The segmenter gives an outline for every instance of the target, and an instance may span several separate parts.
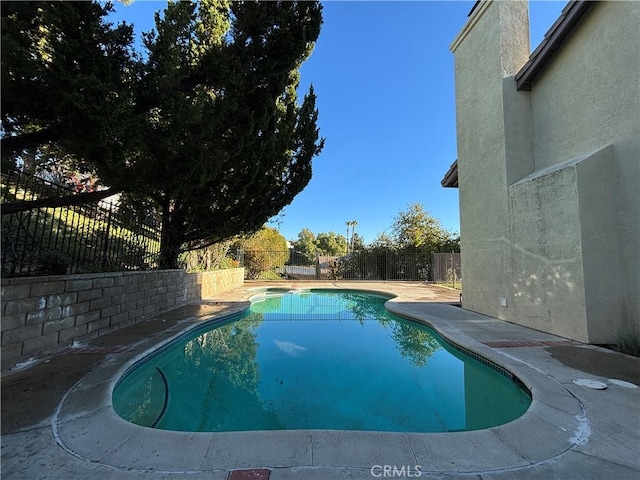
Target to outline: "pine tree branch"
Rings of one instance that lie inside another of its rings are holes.
[[[39,208],[54,208],[59,207],[83,205],[97,202],[103,199],[118,193],[120,193],[110,189],[91,192],[85,192],[62,197],[53,197],[34,200],[3,203],[1,206],[1,215],[16,213]]]

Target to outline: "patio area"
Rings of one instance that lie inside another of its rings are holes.
[[[460,292],[418,282],[246,282],[243,286],[98,338],[90,343],[7,374],[2,377],[2,477],[8,479],[160,479],[299,479],[322,480],[389,478],[394,477],[512,479],[636,479],[640,471],[640,359],[508,323],[456,307]],[[532,392],[532,405],[522,417],[505,425],[473,432],[426,434],[311,430],[214,433],[167,432],[132,425],[119,418],[111,407],[111,389],[127,366],[178,334],[209,319],[246,309],[254,287],[265,287],[358,289],[396,294],[386,305],[391,312],[431,325],[445,338],[467,351],[486,358],[517,375]],[[606,389],[594,390],[586,380],[605,383]]]

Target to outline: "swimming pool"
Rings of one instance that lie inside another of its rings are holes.
[[[322,429],[403,432],[438,432],[482,429],[509,422],[525,413],[531,401],[529,391],[480,359],[474,359],[450,345],[427,326],[392,315],[384,307],[388,296],[357,291],[315,290],[277,291],[266,289],[253,298],[250,310],[189,332],[132,366],[115,386],[112,405],[120,416],[135,424],[167,430],[224,432],[228,431]]]

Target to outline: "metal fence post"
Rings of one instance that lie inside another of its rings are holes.
[[[321,278],[321,274],[320,257],[319,252],[316,252],[316,280],[320,280]]]
[[[109,262],[108,258],[109,236],[110,234],[112,217],[113,203],[109,202],[109,207],[107,211],[107,224],[105,232],[105,236],[104,240],[102,262],[101,260],[103,270],[107,270]]]

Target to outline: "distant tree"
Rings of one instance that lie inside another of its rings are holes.
[[[453,245],[452,240],[453,235],[442,227],[439,220],[431,216],[420,203],[413,203],[408,206],[406,210],[400,211],[391,227],[393,243],[399,248],[405,250],[410,250],[418,252],[440,252]]]
[[[371,244],[369,248],[382,249],[391,249],[396,248],[394,241],[389,235],[383,232],[377,236]]]
[[[365,249],[364,238],[357,233],[354,233],[350,243],[351,243],[353,251],[357,252]]]
[[[292,242],[294,249],[297,253],[303,256],[310,262],[314,262],[316,257],[317,250],[316,237],[314,233],[310,229],[304,228],[299,232],[297,241]]]
[[[346,254],[346,238],[343,236],[334,232],[330,232],[326,233],[319,233],[316,238],[316,245],[318,252],[319,252],[325,255],[338,256]]]
[[[95,170],[103,183],[113,190],[147,197],[155,202],[162,223],[160,267],[176,269],[180,252],[202,248],[231,237],[256,231],[283,208],[306,186],[311,177],[311,160],[321,151],[324,141],[319,136],[313,86],[299,103],[298,99],[299,69],[313,49],[322,21],[320,2],[231,2],[227,0],[203,0],[199,2],[170,2],[162,15],[156,13],[155,30],[144,34],[145,57],[131,54],[131,28],[112,28],[104,22],[105,8],[94,2],[2,2],[2,47],[3,151],[18,156],[27,148],[59,148],[88,170]],[[75,201],[93,200],[103,192],[77,194]],[[48,32],[43,50],[39,32]],[[31,209],[35,204],[18,206]]]
[[[246,238],[237,240],[235,244],[235,248],[241,248],[244,252],[244,261],[245,273],[248,278],[255,279],[259,278],[263,272],[273,271],[277,268],[281,268],[289,258],[289,253],[286,239],[281,235],[279,231],[271,227],[264,227],[256,233]]]

